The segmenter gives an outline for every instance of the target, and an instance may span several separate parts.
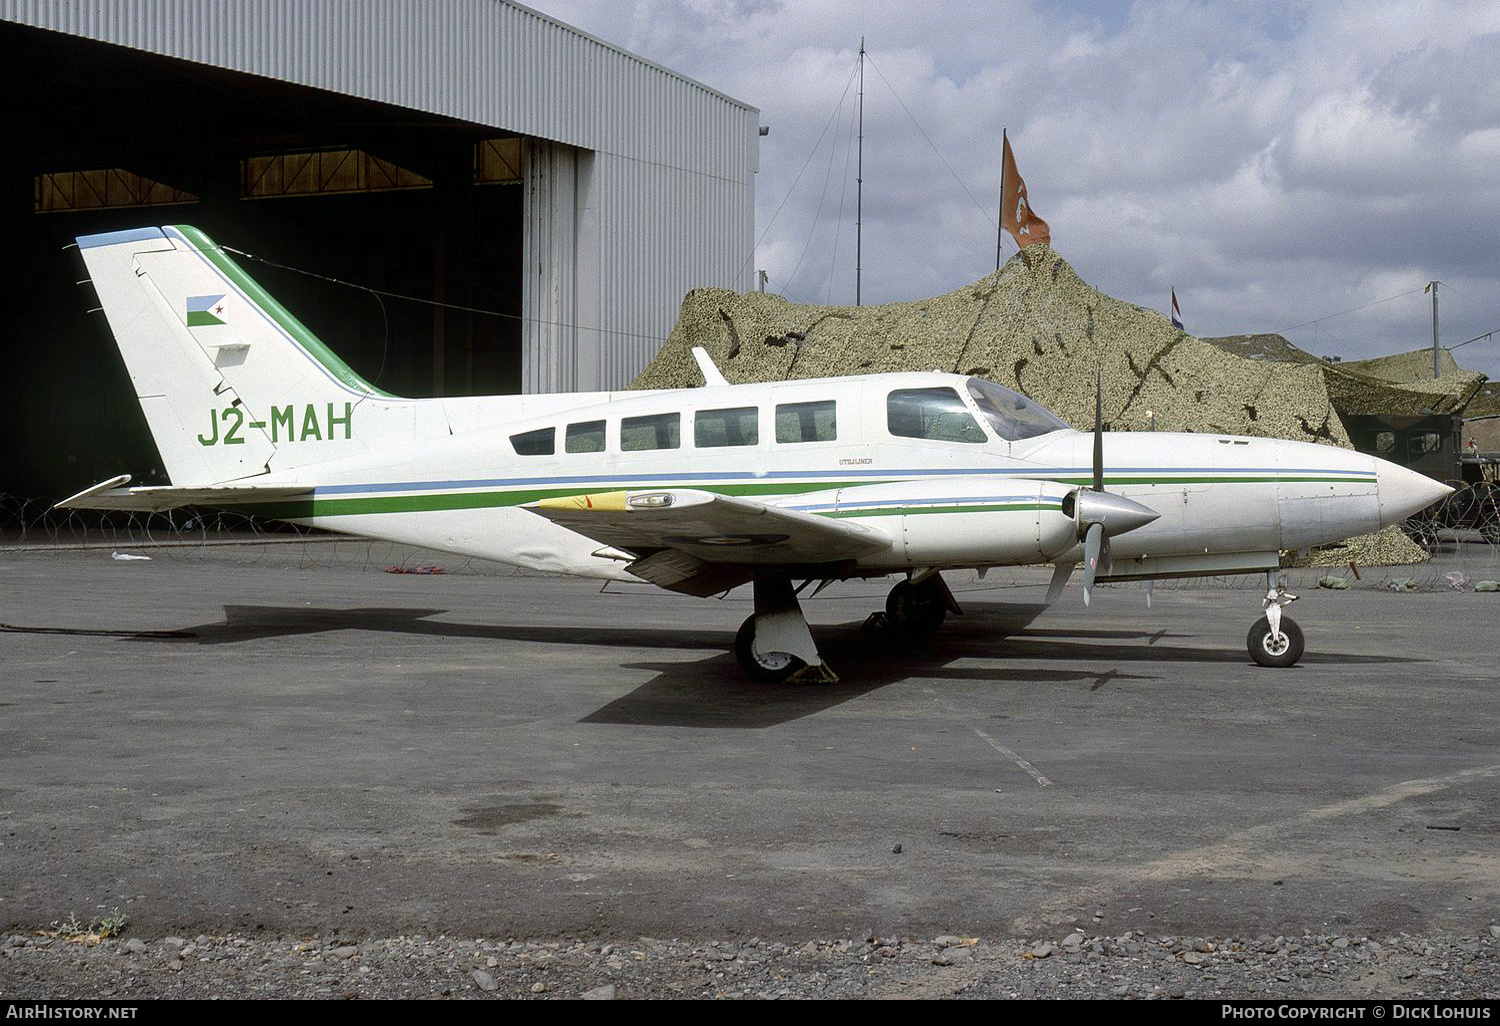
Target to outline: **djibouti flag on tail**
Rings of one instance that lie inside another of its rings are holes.
[[[190,296],[186,298],[186,325],[191,327],[221,325],[226,322],[222,319],[225,309],[223,302],[224,294],[203,296]]]

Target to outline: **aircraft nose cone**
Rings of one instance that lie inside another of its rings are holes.
[[[1156,511],[1124,496],[1109,492],[1097,492],[1087,489],[1080,489],[1077,500],[1080,531],[1086,524],[1101,523],[1106,535],[1115,536],[1142,527],[1158,519],[1161,515]]]
[[[1384,526],[1400,522],[1451,494],[1452,488],[1418,472],[1384,461],[1376,460],[1380,515],[1380,523]]]

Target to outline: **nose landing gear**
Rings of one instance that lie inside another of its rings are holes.
[[[1250,656],[1259,665],[1279,668],[1293,666],[1304,653],[1304,638],[1299,626],[1282,612],[1284,606],[1297,599],[1296,595],[1289,594],[1275,571],[1268,571],[1267,576],[1268,591],[1263,601],[1264,614],[1250,629],[1247,639],[1247,646]]]

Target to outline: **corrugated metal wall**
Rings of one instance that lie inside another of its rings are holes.
[[[434,4],[395,0],[108,0],[0,0],[0,18],[482,124],[557,144],[531,150],[555,174],[584,175],[567,187],[526,188],[548,206],[528,211],[526,285],[542,292],[523,301],[526,311],[549,309],[557,315],[529,323],[523,345],[528,391],[623,386],[650,360],[673,324],[684,292],[698,286],[750,288],[759,113],[756,109],[507,0],[447,0]],[[565,155],[571,149],[595,152],[583,161]]]

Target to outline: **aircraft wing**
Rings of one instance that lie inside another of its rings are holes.
[[[637,557],[627,567],[633,574],[667,589],[702,595],[712,594],[751,579],[755,565],[809,565],[838,563],[887,550],[892,541],[885,533],[849,520],[840,520],[784,509],[757,500],[692,489],[648,489],[555,497],[527,504],[523,507],[579,534]]]
[[[185,487],[162,486],[124,487],[130,480],[130,475],[121,475],[96,485],[58,503],[56,508],[156,512],[192,505],[226,506],[311,495],[314,489],[309,485],[267,486],[241,482],[209,486]]]

